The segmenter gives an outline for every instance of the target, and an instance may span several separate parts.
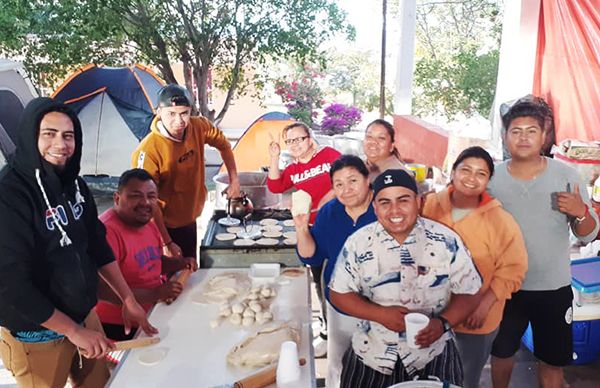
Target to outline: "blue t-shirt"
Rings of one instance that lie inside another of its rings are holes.
[[[336,260],[347,238],[360,228],[376,221],[376,216],[371,202],[366,212],[361,215],[355,223],[345,210],[345,207],[336,197],[325,204],[318,212],[314,225],[311,227],[310,232],[316,244],[316,249],[315,254],[311,257],[307,258],[299,256],[300,260],[304,263],[313,266],[322,266],[325,259],[329,259],[323,273],[323,279],[325,291],[325,296],[329,301],[329,292],[328,285],[332,275]]]

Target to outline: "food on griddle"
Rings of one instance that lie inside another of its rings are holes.
[[[233,227],[229,227],[226,229],[228,233],[236,234],[244,230],[244,228],[239,226],[231,226]]]
[[[227,241],[236,239],[236,235],[231,233],[220,233],[216,234],[215,238],[220,241]]]
[[[283,240],[283,243],[286,245],[296,245],[297,243],[297,239],[293,238],[287,238]]]
[[[297,239],[297,235],[295,231],[291,231],[289,232],[285,232],[283,233],[283,237],[287,239]]]
[[[241,238],[234,240],[233,243],[234,246],[251,246],[255,244],[255,241],[251,239]]]
[[[261,224],[259,225],[265,226],[269,225],[273,226],[274,225],[278,225],[278,221],[276,219],[270,218],[266,218],[258,222]]]
[[[279,244],[277,239],[269,238],[263,238],[256,240],[257,245],[270,246]]]
[[[282,236],[282,233],[279,231],[273,230],[275,231],[265,231],[263,232],[263,236],[267,238],[277,238]]]

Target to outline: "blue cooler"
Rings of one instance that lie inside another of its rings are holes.
[[[573,364],[580,365],[594,362],[600,355],[600,257],[595,257],[591,258],[576,260],[571,262],[572,280],[572,284],[574,296],[573,311],[573,323],[572,327],[573,335]],[[534,348],[531,326],[529,325],[522,339],[522,342],[532,353]]]

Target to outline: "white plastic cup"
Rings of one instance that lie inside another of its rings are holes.
[[[276,379],[278,387],[288,386],[299,381],[301,372],[300,370],[297,344],[293,341],[286,341],[281,344],[279,359],[276,372]]]
[[[406,337],[408,346],[411,348],[419,348],[419,346],[415,344],[415,338],[418,333],[429,324],[430,319],[426,315],[419,313],[410,313],[405,316]]]

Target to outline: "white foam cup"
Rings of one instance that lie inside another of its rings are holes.
[[[419,313],[410,313],[405,316],[406,337],[408,346],[412,348],[419,348],[419,346],[415,344],[415,336],[424,328],[428,325],[430,319],[426,315]]]
[[[281,344],[279,359],[276,372],[276,376],[277,386],[284,386],[288,384],[296,382],[300,380],[300,370],[297,344],[293,341],[286,341]]]

